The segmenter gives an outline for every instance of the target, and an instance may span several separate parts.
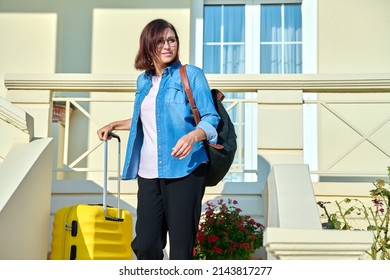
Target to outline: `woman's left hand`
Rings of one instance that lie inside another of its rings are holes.
[[[198,128],[193,131],[185,135],[178,140],[176,144],[172,149],[172,153],[171,154],[172,156],[177,158],[182,159],[188,156],[190,153],[195,142],[202,140],[206,138],[206,136],[205,132],[201,129]]]

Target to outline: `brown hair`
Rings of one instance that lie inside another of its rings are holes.
[[[163,32],[169,27],[174,33],[177,40],[177,54],[175,60],[170,63],[171,64],[177,62],[179,59],[179,39],[175,27],[170,23],[165,20],[161,19],[157,19],[148,23],[144,28],[140,36],[139,43],[139,48],[138,52],[136,56],[134,65],[137,70],[149,70],[154,69],[153,59],[157,57],[157,49],[156,45],[158,40],[162,37]]]

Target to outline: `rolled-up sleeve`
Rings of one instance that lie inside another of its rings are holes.
[[[197,127],[202,129],[205,132],[206,136],[206,140],[211,144],[215,144],[217,143],[218,135],[216,129],[216,128],[206,121],[200,121],[197,126]]]

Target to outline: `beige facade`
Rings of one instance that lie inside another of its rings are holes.
[[[390,73],[390,53],[387,51],[390,47],[390,40],[388,33],[390,22],[387,12],[390,8],[390,2],[385,0],[375,0],[371,1],[359,0],[320,0],[318,3],[318,73]]]
[[[42,1],[40,6],[27,0],[23,0],[18,2],[2,0],[0,4],[0,72],[2,80],[5,73],[99,73],[120,74],[137,73],[133,66],[134,60],[138,46],[138,41],[140,33],[145,24],[151,20],[160,17],[169,20],[177,27],[181,40],[181,50],[180,54],[183,61],[189,63],[190,23],[191,1],[173,0],[161,2],[152,0],[140,1],[127,0],[116,2],[111,2],[91,0],[81,2],[76,0],[64,1]],[[0,96],[5,96],[5,89],[2,81],[1,85]]]

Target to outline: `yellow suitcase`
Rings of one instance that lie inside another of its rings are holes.
[[[132,255],[131,245],[133,225],[132,224],[132,218],[128,210],[120,209],[119,205],[120,199],[120,178],[119,174],[120,162],[120,137],[112,133],[112,136],[118,139],[118,181],[117,208],[107,207],[106,196],[107,198],[107,140],[104,144],[104,176],[103,203],[99,205],[80,204],[62,208],[57,211],[54,216],[51,247],[50,259],[55,260],[108,260],[131,259]]]

